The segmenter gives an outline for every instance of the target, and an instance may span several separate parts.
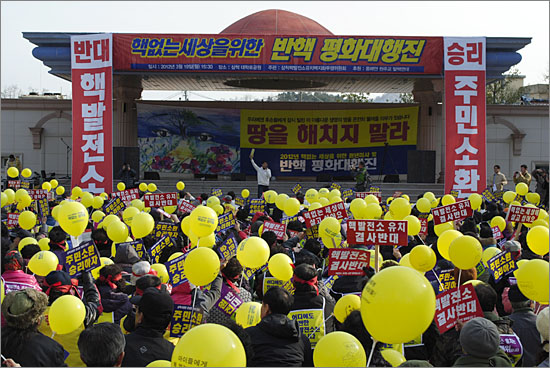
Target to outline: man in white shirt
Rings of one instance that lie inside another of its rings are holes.
[[[262,197],[263,192],[269,190],[269,183],[271,176],[271,170],[268,168],[268,164],[265,160],[260,168],[253,160],[254,154],[252,151],[250,155],[251,162],[254,168],[257,172],[258,188],[258,198]]]

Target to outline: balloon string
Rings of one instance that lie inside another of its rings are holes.
[[[442,284],[439,278],[435,272],[433,268],[432,270],[431,270],[439,284],[441,288],[442,290],[443,288]]]
[[[335,315],[333,314],[332,314],[327,318],[326,318],[323,322],[318,325],[317,326],[313,332],[309,335],[308,334],[308,339],[312,337],[320,328],[323,325],[331,318]]]
[[[242,285],[243,280],[245,275],[244,273],[244,269],[242,272],[241,278],[239,282],[239,287],[243,286]]]
[[[192,305],[191,315],[190,322],[190,328],[193,327],[193,315],[195,312],[195,304],[197,292],[196,288],[195,288],[193,296]]]
[[[369,356],[366,367],[369,367],[370,365],[373,354],[377,341],[373,339],[373,343]]]
[[[54,331],[53,330],[51,337],[52,338],[55,336],[56,332]]]

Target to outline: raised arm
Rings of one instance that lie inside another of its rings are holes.
[[[254,161],[252,157],[251,156],[251,161],[252,165],[257,172],[258,170],[259,172],[260,168]]]

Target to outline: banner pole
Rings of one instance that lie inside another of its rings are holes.
[[[373,339],[373,343],[369,356],[366,366],[367,367],[369,367],[372,359],[373,354],[377,341]]]
[[[375,272],[378,273],[379,271],[379,245],[375,245]]]

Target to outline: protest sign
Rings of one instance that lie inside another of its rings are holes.
[[[495,195],[492,193],[491,188],[487,187],[487,188],[483,190],[481,194],[482,196],[486,201],[493,202],[496,200]]]
[[[249,280],[252,276],[254,276],[256,272],[263,272],[267,271],[268,265],[268,263],[267,263],[262,266],[263,267],[252,269],[247,267],[243,267],[243,276],[247,279]]]
[[[27,191],[32,200],[36,200],[44,198],[47,198],[47,194],[48,194],[47,190],[41,189],[28,189]]]
[[[523,354],[523,347],[520,338],[515,334],[500,334],[500,341],[499,346],[513,361],[514,367],[519,360]]]
[[[270,231],[274,232],[277,236],[277,239],[282,240],[284,237],[286,233],[286,225],[270,221],[264,221],[263,226],[263,232]]]
[[[300,219],[299,218],[299,216],[297,215],[289,217],[285,214],[284,214],[280,222],[283,224],[288,225],[288,223],[292,221]]]
[[[178,229],[179,225],[175,223],[167,222],[157,222],[151,235],[155,238],[160,238],[164,236],[167,236],[171,238],[177,238],[178,236]]]
[[[165,263],[171,283],[173,287],[177,286],[187,281],[184,271],[184,264],[186,259],[189,252],[186,253],[175,258]]]
[[[420,224],[421,222],[421,227],[418,235],[427,235],[428,233],[428,222],[427,218],[419,218]]]
[[[127,242],[115,243],[115,247],[117,251],[120,246],[121,246],[129,244],[130,245],[135,249],[138,255],[142,260],[143,257],[145,252],[145,248],[143,244],[143,241],[144,240],[140,239],[138,240]]]
[[[232,233],[226,240],[222,242],[222,243],[218,249],[218,252],[223,260],[229,259],[230,258],[236,255],[237,245],[237,241]]]
[[[302,189],[302,187],[298,182],[297,184],[293,186],[292,191],[295,195],[296,194]]]
[[[435,321],[440,333],[440,335],[454,327],[459,319],[464,323],[476,317],[482,317],[484,316],[476,294],[473,285],[469,284],[460,286],[459,290],[455,289],[446,291],[437,295],[436,300],[436,306]]]
[[[124,204],[121,199],[120,197],[115,197],[108,201],[103,207],[103,211],[105,215],[109,215],[111,214],[116,215],[125,208]]]
[[[403,220],[360,220],[352,219],[348,221],[347,228],[347,242],[352,245],[359,244],[382,245],[397,245],[404,246],[408,245],[408,236],[407,232],[408,226],[408,222]]]
[[[188,201],[186,200],[182,200],[178,207],[179,211],[185,214],[186,213],[191,213],[196,207]]]
[[[20,189],[21,185],[21,184],[20,180],[8,180],[8,188],[11,188],[15,190]]]
[[[511,205],[509,208],[506,218],[506,222],[516,222],[530,224],[535,221],[538,217],[540,212],[540,208],[528,207],[523,206]]]
[[[339,220],[349,217],[346,211],[344,202],[338,202],[336,203],[327,205],[318,209],[309,211],[304,213],[303,216],[305,220],[307,229],[312,227],[312,226],[320,224],[322,220],[326,217],[334,217]]]
[[[291,293],[293,295],[295,291],[295,288],[291,279],[285,282],[274,277],[266,276],[264,275],[262,288],[262,292],[265,296],[265,294],[270,288],[275,287],[281,287],[285,289]]]
[[[447,270],[442,270],[438,272],[439,286],[438,292],[441,292],[449,290],[456,288],[456,281],[454,277],[454,269],[449,269]]]
[[[236,222],[232,212],[228,212],[218,217],[218,224],[215,233],[218,233],[223,232],[230,228],[235,226]]]
[[[118,191],[111,193],[112,198],[113,197],[119,197],[127,207],[131,202],[131,201],[135,199],[139,199],[139,189],[137,188],[133,188],[131,189],[124,190],[122,191]]]
[[[18,282],[8,281],[4,281],[3,279],[2,283],[3,282],[5,290],[5,294],[15,291],[23,290],[29,288],[34,290],[35,286],[29,284]]]
[[[315,225],[310,228],[306,228],[305,233],[307,239],[315,239],[319,238],[319,225]]]
[[[170,337],[180,337],[184,335],[188,330],[195,326],[202,324],[203,314],[199,308],[186,305],[182,305],[176,304],[174,307],[174,311],[170,325]]]
[[[328,290],[331,290],[334,283],[338,278],[340,276],[336,275],[331,275],[333,276],[329,276],[326,280],[325,278],[324,284],[325,286]]]
[[[341,189],[341,185],[337,183],[333,183],[335,182],[331,183],[330,189],[335,189],[339,190]]]
[[[452,221],[462,220],[473,215],[473,211],[469,200],[464,200],[444,206],[443,206],[432,209],[433,218],[434,226],[443,223],[447,222]]]
[[[148,251],[150,256],[153,261],[153,262],[150,263],[159,263],[160,256],[163,250],[167,247],[173,246],[172,245],[172,240],[169,236],[164,236],[156,242]]]
[[[451,190],[450,193],[454,198],[458,198],[460,194],[460,192],[456,190]]]
[[[25,189],[30,189],[31,185],[30,181],[26,180],[22,180],[20,183],[20,188]]]
[[[20,213],[8,213],[6,225],[8,229],[13,229],[19,226],[18,220],[19,214]]]
[[[363,270],[364,267],[369,267],[370,259],[370,252],[366,250],[346,248],[342,249],[329,249],[329,262],[328,275],[330,276],[334,275],[343,276],[361,276],[365,274]]]
[[[345,201],[349,198],[353,196],[354,194],[354,193],[353,189],[349,188],[350,189],[345,189],[341,192],[342,198]]]
[[[243,198],[239,196],[236,196],[235,201],[235,205],[242,207],[244,207],[246,202],[246,199]]]
[[[302,334],[308,337],[311,344],[311,348],[314,349],[317,343],[325,334],[324,309],[307,309],[303,310],[299,310],[291,311],[287,316],[297,323]],[[324,298],[323,300],[323,308],[324,306]]]
[[[517,264],[509,251],[505,251],[498,254],[491,258],[488,262],[488,267],[491,271],[494,279],[497,284],[504,276],[505,276],[513,272],[518,268]]]
[[[42,197],[42,198],[35,200],[35,208],[36,212],[38,215],[37,221],[40,223],[41,218],[49,215],[50,212],[49,207],[48,201],[46,196]]]
[[[478,277],[483,274],[486,270],[485,265],[484,267],[483,261],[481,261],[476,265],[475,269],[476,268],[477,275]]]
[[[243,304],[243,300],[239,297],[237,293],[233,292],[235,291],[224,283],[222,285],[220,297],[216,303],[215,307],[229,317],[232,316],[235,311]]]
[[[493,237],[496,240],[502,239],[504,237],[498,226],[495,226],[491,228]]]
[[[378,198],[379,202],[383,201],[382,200],[380,191],[371,191],[367,192],[356,192],[354,197],[363,199],[365,198],[369,195],[373,195]]]
[[[214,196],[220,198],[223,194],[222,190],[219,188],[211,188],[211,196]]]
[[[253,199],[251,200],[250,201],[250,210],[251,214],[258,212],[264,212],[265,208],[265,203],[264,199]]]
[[[170,193],[164,193],[146,194],[143,199],[145,207],[156,207],[175,206],[178,204],[177,201],[178,200],[177,193],[172,192]]]
[[[89,271],[102,265],[101,264],[99,254],[92,240],[91,242],[87,242],[68,250],[66,253],[65,268],[70,276],[77,276],[82,272]]]

